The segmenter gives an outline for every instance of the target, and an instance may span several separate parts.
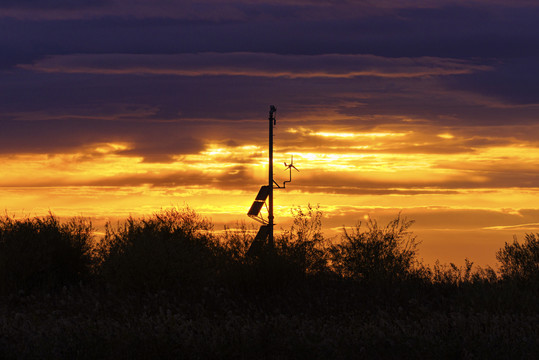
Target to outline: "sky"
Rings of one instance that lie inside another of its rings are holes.
[[[526,0],[405,0],[401,1],[373,0],[204,0],[0,0],[0,206],[9,214],[75,216],[91,217],[98,226],[106,221],[148,214],[170,206],[189,207],[213,220],[217,230],[242,222],[253,224],[246,214],[260,186],[267,181],[268,106],[277,106],[274,148],[276,181],[282,182],[288,176],[283,163],[293,159],[300,172],[294,174],[293,182],[275,193],[277,229],[288,227],[292,209],[318,203],[324,214],[323,224],[327,237],[338,239],[343,226],[351,227],[370,218],[383,224],[399,214],[416,222],[411,229],[421,242],[419,255],[425,263],[462,263],[466,257],[480,265],[496,266],[495,251],[514,238],[539,230],[539,66],[539,2]]]

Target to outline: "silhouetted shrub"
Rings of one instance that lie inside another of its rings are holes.
[[[512,245],[506,242],[504,247],[496,252],[496,259],[501,263],[500,270],[501,275],[505,278],[528,279],[539,279],[539,234],[529,233],[531,234],[526,234],[525,239],[523,244],[520,244],[515,237]]]
[[[303,275],[310,274],[319,274],[327,271],[328,254],[327,252],[328,244],[321,231],[321,220],[323,215],[318,206],[313,208],[309,203],[306,212],[300,207],[292,210],[293,222],[289,230],[285,231],[279,236],[275,237],[276,252],[298,272]]]
[[[182,210],[172,209],[163,210],[149,218],[135,219],[131,217],[115,228],[107,223],[105,236],[98,246],[98,250],[101,260],[99,270],[104,280],[121,288],[143,290],[165,289],[183,285],[201,285],[212,279],[215,274],[218,254],[216,243],[210,233],[212,226],[208,220],[200,217],[192,210],[188,208]]]
[[[408,229],[414,222],[409,221],[399,215],[385,227],[379,227],[376,221],[369,219],[366,225],[366,231],[362,228],[360,223],[350,231],[344,229],[344,234],[341,243],[332,246],[330,250],[332,266],[335,271],[345,278],[368,281],[392,281],[409,277],[413,272],[417,243],[416,239]]]
[[[89,220],[81,218],[74,218],[64,224],[60,224],[57,218],[51,214],[45,217],[18,219],[7,216],[0,218],[0,286],[3,291],[8,291],[49,287],[76,282],[85,278],[89,274],[91,262],[92,232],[92,225]]]

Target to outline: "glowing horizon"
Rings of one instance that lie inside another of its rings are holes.
[[[538,227],[526,209],[533,209],[539,198],[539,187],[509,185],[497,178],[499,164],[508,162],[525,173],[534,169],[533,161],[539,153],[539,149],[529,144],[485,146],[449,156],[435,153],[393,152],[386,150],[406,146],[407,136],[414,143],[420,139],[427,139],[431,142],[459,141],[457,136],[431,136],[432,130],[422,135],[417,129],[398,133],[390,132],[354,133],[338,133],[321,130],[314,134],[330,142],[333,152],[314,152],[308,143],[309,132],[290,131],[287,127],[287,118],[282,118],[277,123],[274,170],[276,180],[284,180],[287,174],[279,171],[281,162],[287,161],[291,153],[300,171],[286,190],[276,192],[276,215],[279,226],[287,226],[291,220],[290,208],[319,204],[325,215],[324,228],[328,236],[335,237],[343,226],[352,226],[367,217],[384,222],[400,213],[416,221],[413,228],[423,242],[424,261],[432,263],[438,258],[459,263],[461,250],[457,249],[449,256],[451,246],[437,244],[437,239],[442,238],[449,243],[453,235],[463,231],[469,237],[491,237],[492,244],[475,245],[477,249],[463,255],[481,264],[494,265],[494,252],[515,233],[521,235]],[[245,215],[259,187],[267,181],[267,147],[260,143],[228,145],[209,140],[204,149],[197,153],[172,156],[170,162],[146,162],[143,157],[124,154],[133,147],[128,143],[98,143],[78,148],[75,153],[45,154],[20,154],[0,157],[0,163],[6,172],[0,183],[5,211],[41,215],[50,211],[62,217],[85,215],[101,224],[106,220],[148,215],[162,208],[188,205],[202,215],[209,217],[220,227],[240,222],[251,223]],[[349,138],[360,138],[365,147],[346,153]],[[294,151],[279,137],[287,134],[297,135]],[[460,217],[459,224],[444,224],[443,216]],[[474,212],[476,227],[461,218]],[[265,130],[264,119],[258,125]],[[435,248],[445,249],[437,255]],[[343,144],[336,147],[335,139]],[[490,254],[481,253],[488,249]]]

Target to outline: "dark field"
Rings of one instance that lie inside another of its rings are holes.
[[[538,249],[536,236],[530,233],[522,243],[509,243],[498,252],[499,270],[475,268],[470,260],[462,269],[452,265],[427,268],[415,260],[416,240],[409,231],[411,223],[398,217],[384,228],[373,222],[347,231],[340,244],[330,244],[320,233],[321,213],[311,208],[297,211],[294,225],[276,239],[275,249],[264,249],[256,258],[244,255],[254,235],[245,229],[216,235],[210,223],[190,210],[166,210],[145,219],[128,219],[122,224],[108,227],[106,236],[96,243],[89,220],[75,219],[61,224],[54,216],[16,220],[7,216],[0,220],[0,357],[8,359],[90,359],[207,358],[326,359],[425,359],[535,359],[539,357]]]

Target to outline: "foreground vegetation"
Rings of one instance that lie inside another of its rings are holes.
[[[95,238],[90,220],[78,217],[62,224],[55,216],[18,219],[7,216],[0,218],[0,358],[128,359],[139,358],[385,358],[524,358],[535,359],[539,354],[539,235],[529,233],[523,242],[506,243],[497,253],[499,270],[476,268],[468,259],[463,267],[436,264],[432,269],[416,261],[417,241],[409,230],[412,222],[399,216],[384,227],[371,220],[346,231],[338,243],[331,242],[321,234],[322,215],[316,208],[295,209],[294,224],[275,239],[275,249],[265,249],[256,257],[245,256],[255,234],[244,227],[217,234],[209,221],[189,209],[169,209],[142,219],[130,218],[118,225],[107,224],[104,238]]]

